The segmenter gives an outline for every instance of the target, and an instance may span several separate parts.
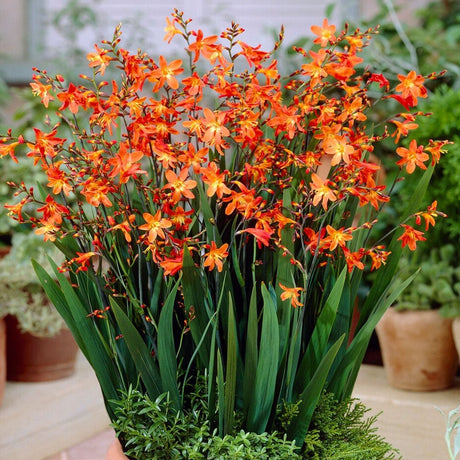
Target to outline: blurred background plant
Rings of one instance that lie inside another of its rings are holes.
[[[423,310],[438,309],[441,315],[448,317],[460,316],[460,268],[457,264],[455,247],[450,244],[432,249],[426,253],[420,252],[414,257],[401,257],[399,280],[404,281],[419,268],[420,270],[413,283],[408,286],[399,297],[396,306],[397,310]]]
[[[59,252],[51,242],[44,242],[41,237],[31,232],[25,233],[15,233],[12,238],[11,251],[0,260],[0,283],[2,287],[0,291],[0,317],[11,315],[17,317],[19,329],[23,332],[27,332],[39,337],[48,337],[55,336],[65,327],[65,323],[45,294],[36,276],[31,263],[31,257],[43,264],[49,265],[48,256],[58,262],[62,259]]]

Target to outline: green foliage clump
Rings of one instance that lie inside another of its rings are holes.
[[[421,262],[415,253],[400,259],[400,271],[398,277],[401,281],[408,278],[419,267],[419,272],[414,281],[402,292],[395,307],[399,310],[422,310],[439,309],[442,315],[452,317],[460,314],[460,268],[457,263],[455,246],[451,245],[446,245],[439,248],[432,248],[424,257]]]
[[[446,146],[446,151],[435,171],[426,195],[427,202],[438,201],[438,209],[447,214],[448,218],[434,228],[430,235],[430,242],[438,247],[448,241],[457,242],[460,235],[460,221],[457,217],[460,200],[460,188],[458,180],[460,176],[460,126],[458,121],[460,117],[460,90],[455,90],[446,86],[440,86],[431,97],[420,106],[421,110],[430,113],[429,117],[418,118],[417,122],[419,126],[417,133],[418,143],[426,145],[430,139],[447,139],[453,143]]]
[[[315,460],[339,460],[344,459],[363,460],[400,459],[399,452],[380,436],[376,433],[377,429],[374,425],[378,416],[365,417],[369,409],[356,399],[342,402],[336,401],[333,394],[324,393],[314,413],[309,431],[305,439],[303,458]]]
[[[274,458],[284,460],[300,458],[296,453],[296,444],[281,436],[277,432],[257,434],[240,430],[222,437],[217,435],[217,430],[211,430],[204,401],[195,395],[191,397],[189,409],[177,413],[167,395],[162,395],[154,401],[136,390],[131,389],[124,393],[122,399],[116,402],[118,408],[116,412],[117,418],[113,425],[118,436],[124,445],[126,456],[137,460],[158,459],[227,459],[268,460]]]
[[[116,419],[113,425],[128,457],[136,460],[159,459],[204,459],[267,460],[324,459],[388,460],[397,458],[397,451],[381,437],[376,434],[375,422],[376,416],[365,419],[368,409],[355,399],[338,403],[333,395],[324,392],[313,416],[310,429],[306,437],[304,447],[300,451],[296,446],[295,442],[288,440],[285,433],[288,429],[289,423],[298,413],[297,404],[287,404],[279,407],[276,426],[280,429],[269,433],[246,432],[237,427],[233,432],[222,437],[217,435],[217,430],[210,431],[207,403],[195,391],[188,395],[188,409],[178,413],[173,406],[165,393],[154,401],[134,389],[122,393],[122,398],[117,402]]]
[[[11,250],[5,257],[0,260],[0,283],[2,287],[0,291],[0,316],[12,315],[17,318],[20,330],[41,337],[49,337],[57,335],[65,326],[65,321],[48,299],[33,269],[31,258],[36,260],[45,265],[49,265],[48,256],[58,263],[62,262],[62,257],[58,251],[51,242],[44,242],[42,238],[32,232],[13,234]]]
[[[414,68],[418,74],[427,75],[433,72],[447,71],[441,79],[428,81],[427,85],[432,90],[442,82],[452,87],[458,88],[460,84],[460,56],[458,52],[458,48],[460,41],[460,5],[456,0],[432,1],[423,8],[417,10],[416,15],[418,19],[417,23],[412,25],[401,22],[396,15],[398,8],[393,0],[377,0],[381,8],[376,15],[360,26],[364,28],[379,24],[379,34],[373,44],[372,48],[366,56],[366,62],[370,64],[372,71],[383,72],[388,79],[393,82],[398,82],[397,74],[406,74]]]

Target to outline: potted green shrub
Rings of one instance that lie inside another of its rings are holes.
[[[419,207],[444,141],[406,147],[400,145],[400,135],[391,138],[401,176],[412,174],[418,167],[424,171],[411,200],[394,207],[401,212],[386,240],[373,244],[372,234],[382,206],[393,198],[376,182],[380,166],[369,160],[369,154],[394,128],[381,127],[380,133],[368,126],[366,112],[376,101],[368,95],[369,87],[413,110],[426,94],[424,77],[411,71],[392,89],[383,75],[356,73],[359,55],[372,33],[338,31],[325,20],[322,27],[313,27],[315,51],[297,50],[304,62],[293,75],[282,76],[271,53],[243,42],[241,29],[235,22],[218,38],[190,28],[190,22],[177,10],[167,22],[165,40],[184,39],[187,60],[151,56],[122,49],[120,31],[87,56],[93,73],[76,84],[38,69],[31,87],[46,107],[51,98],[60,101],[61,121],[70,125],[75,137],[65,138],[56,126],[36,130],[30,140],[7,134],[0,140],[0,155],[14,155],[18,143],[25,142],[37,167],[45,171],[48,181],[45,187],[31,188],[15,184],[23,205],[11,209],[16,219],[31,223],[39,234],[56,245],[66,258],[61,266],[49,260],[51,271],[34,262],[34,267],[46,293],[65,320],[99,380],[109,416],[115,425],[119,420],[118,407],[130,387],[160,406],[160,416],[193,417],[190,394],[205,402],[202,411],[212,437],[240,436],[258,440],[271,436],[304,456],[313,414],[324,392],[340,403],[349,401],[368,342],[377,323],[411,278],[389,293],[400,255],[425,238],[421,221],[440,215],[432,206],[426,210]],[[376,278],[360,311],[359,321],[350,336],[353,307],[365,268],[376,272]],[[123,449],[128,450],[135,439],[120,434]],[[161,423],[152,436],[170,435]],[[110,82],[103,79],[111,69],[117,73]]]
[[[453,384],[458,365],[458,357],[452,330],[453,319],[460,313],[460,267],[455,265],[456,251],[454,245],[447,245],[428,251],[428,256],[421,261],[417,258],[401,258],[399,280],[403,281],[419,267],[419,272],[414,280],[403,292],[394,307],[387,311],[377,326],[377,332],[381,346],[383,361],[389,382],[396,387],[404,389],[424,391],[445,389]]]
[[[43,381],[59,379],[70,375],[74,372],[77,352],[76,344],[64,321],[47,297],[36,276],[31,261],[31,257],[48,266],[48,256],[58,261],[63,259],[51,243],[44,243],[40,236],[30,233],[18,233],[13,236],[11,250],[4,258],[0,259],[0,281],[2,288],[0,292],[0,316],[5,316],[6,325],[7,363],[7,379],[19,381]]]

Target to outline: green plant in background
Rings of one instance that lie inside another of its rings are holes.
[[[65,326],[65,321],[50,302],[34,272],[30,259],[34,258],[45,266],[49,266],[48,257],[52,257],[57,262],[62,259],[59,252],[50,242],[46,243],[37,235],[28,231],[28,233],[15,233],[12,240],[11,251],[0,260],[0,317],[11,315],[17,318],[20,330],[41,337],[49,337],[58,334]]]
[[[371,71],[383,72],[390,81],[397,81],[397,74],[406,74],[409,69],[415,69],[420,73],[425,75],[443,70],[447,71],[443,77],[427,84],[431,90],[443,83],[458,88],[460,84],[460,56],[458,52],[458,48],[460,41],[460,5],[456,0],[436,1],[431,2],[417,11],[418,25],[408,25],[400,21],[397,16],[397,12],[393,0],[378,0],[380,11],[373,17],[359,26],[365,28],[379,23],[379,33],[372,48],[366,55],[366,63],[370,65]]]
[[[422,310],[439,309],[440,315],[451,317],[460,315],[460,267],[458,263],[456,248],[452,245],[446,245],[439,248],[432,248],[425,254],[420,254],[423,257],[417,257],[419,254],[409,257],[401,258],[398,277],[400,282],[405,280],[418,269],[419,271],[415,279],[401,294],[396,304],[397,310]]]
[[[447,138],[453,142],[446,146],[446,154],[433,176],[430,188],[427,192],[426,197],[427,202],[435,196],[438,203],[438,207],[451,218],[446,220],[445,225],[435,228],[432,235],[431,246],[439,247],[448,242],[454,245],[458,255],[452,262],[457,263],[460,256],[460,222],[458,218],[460,198],[460,186],[459,182],[460,174],[460,89],[454,89],[443,85],[438,87],[428,100],[420,105],[421,110],[431,114],[431,116],[418,118],[417,138],[422,142],[426,142],[439,136]],[[418,175],[413,178],[416,183]]]

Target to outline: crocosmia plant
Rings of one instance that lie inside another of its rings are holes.
[[[314,410],[323,390],[332,393],[338,401],[349,397],[374,326],[405,285],[388,293],[403,246],[414,250],[438,214],[435,203],[420,210],[421,200],[445,142],[399,144],[417,125],[415,108],[419,99],[427,97],[423,77],[414,72],[399,76],[400,83],[392,89],[384,76],[367,71],[359,55],[374,32],[340,32],[327,22],[312,28],[315,38],[312,50],[296,49],[304,61],[293,75],[282,76],[275,57],[283,35],[270,52],[244,42],[244,31],[235,23],[219,36],[205,36],[202,30],[189,30],[190,22],[177,10],[167,21],[165,41],[184,41],[184,59],[132,54],[121,47],[121,31],[87,55],[91,71],[76,84],[38,70],[30,86],[45,106],[58,102],[61,125],[35,131],[35,138],[27,139],[7,133],[0,142],[0,153],[21,160],[17,147],[24,143],[27,156],[46,173],[47,183],[36,188],[15,182],[18,201],[7,205],[13,218],[33,225],[35,232],[54,242],[67,259],[50,274],[35,263],[35,269],[47,293],[67,323],[99,379],[109,415],[115,420],[115,406],[121,391],[133,386],[154,400],[165,393],[176,411],[187,411],[186,397],[199,379],[208,421],[220,436],[241,430],[258,433],[278,430],[301,449]],[[399,170],[398,180],[420,168],[426,170],[410,203],[391,203],[401,216],[384,238],[372,236],[381,210],[392,199],[391,188],[380,182],[380,163],[373,153],[376,143],[394,144],[394,160]],[[367,111],[382,98],[395,98],[401,111],[389,119],[386,127],[372,125]],[[352,317],[364,271],[375,271],[372,286],[364,302],[357,305],[358,321],[352,331]],[[69,126],[75,136],[67,139],[61,134],[62,125]]]

